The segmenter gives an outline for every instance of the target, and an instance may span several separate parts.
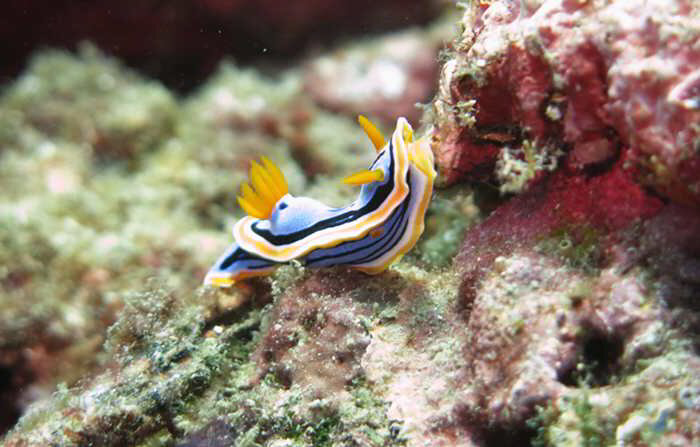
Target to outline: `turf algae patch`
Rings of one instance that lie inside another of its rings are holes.
[[[127,298],[125,310],[109,332],[107,349],[114,359],[114,364],[105,372],[83,380],[76,387],[60,389],[53,399],[27,413],[5,439],[6,445],[40,444],[81,445],[89,444],[110,445],[132,445],[144,442],[154,437],[180,438],[190,427],[193,408],[223,374],[234,374],[248,357],[250,338],[245,335],[259,324],[259,310],[253,309],[235,323],[208,334],[204,333],[207,300],[200,294],[196,302],[164,288],[153,288]]]
[[[89,145],[96,160],[135,160],[143,152],[152,150],[173,134],[175,119],[175,100],[168,90],[156,82],[147,82],[89,44],[82,44],[77,57],[61,51],[47,51],[34,57],[27,70],[11,89],[3,93],[2,102],[7,114],[13,114],[19,118],[24,126],[29,126],[46,138],[63,140]],[[8,143],[22,144],[10,134]]]

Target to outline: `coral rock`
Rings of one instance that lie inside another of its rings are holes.
[[[519,147],[527,140],[543,145],[553,145],[568,152],[568,164],[575,169],[584,169],[614,158],[621,148],[629,148],[627,163],[639,169],[637,180],[677,202],[697,205],[700,201],[700,156],[697,149],[700,142],[698,87],[700,76],[695,68],[700,60],[700,29],[697,25],[698,4],[691,2],[559,2],[553,1],[521,2],[495,1],[487,4],[475,2],[468,6],[463,19],[464,32],[454,43],[455,51],[443,68],[439,93],[433,104],[436,112],[435,148],[444,183],[448,184],[464,179],[492,181],[494,167],[503,147]]]
[[[415,107],[415,103],[428,101],[433,94],[438,72],[437,53],[441,42],[438,35],[415,29],[347,48],[338,49],[334,53],[317,58],[307,64],[304,76],[305,89],[314,100],[323,106],[352,115],[363,114],[377,117],[386,123],[392,123],[397,116],[405,116],[410,122],[417,122],[421,111]]]

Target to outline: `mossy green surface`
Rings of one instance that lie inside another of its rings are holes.
[[[157,82],[143,80],[139,76],[124,68],[117,62],[103,55],[94,47],[84,43],[79,50],[79,59],[60,51],[48,51],[32,59],[26,72],[5,93],[2,99],[3,111],[0,115],[14,121],[14,132],[4,132],[2,144],[9,144],[17,148],[25,147],[37,137],[86,144],[91,148],[94,156],[99,159],[128,159],[156,147],[172,134],[176,115],[176,102],[171,93]]]
[[[538,242],[536,249],[541,252],[562,259],[570,267],[586,272],[593,273],[599,270],[603,256],[601,252],[602,240],[601,242],[602,233],[592,226],[580,225],[579,226],[563,227],[553,231]]]
[[[459,249],[465,231],[480,220],[481,213],[474,203],[474,194],[470,189],[458,186],[445,190],[436,190],[428,208],[424,233],[414,249],[407,254],[408,258],[425,266],[438,267],[448,267]]]
[[[291,70],[272,80],[226,62],[202,88],[185,98],[176,97],[157,82],[145,79],[86,44],[75,54],[52,50],[37,54],[19,80],[4,87],[0,101],[0,286],[0,352],[47,351],[47,362],[39,365],[41,380],[34,385],[44,397],[30,408],[6,438],[8,445],[57,443],[63,445],[171,445],[211,434],[247,445],[292,442],[307,445],[338,445],[347,433],[355,433],[374,445],[386,445],[391,436],[383,402],[365,381],[349,386],[347,402],[327,406],[321,400],[312,412],[289,391],[264,381],[252,386],[256,367],[250,358],[268,309],[255,305],[257,290],[241,308],[239,295],[203,291],[198,285],[210,264],[231,241],[228,229],[242,214],[234,200],[240,184],[246,179],[250,160],[265,154],[281,166],[294,193],[340,205],[353,199],[357,190],[339,182],[347,174],[363,169],[376,154],[354,119],[322,111],[302,95],[298,72]],[[283,267],[270,282],[275,297],[305,276],[303,268]],[[423,266],[447,263],[444,256],[422,259]],[[450,215],[447,205],[434,212]]]
[[[648,372],[626,376],[624,382],[611,387],[592,388],[584,382],[580,382],[580,387],[547,406],[538,408],[536,415],[528,421],[528,425],[537,432],[532,444],[538,446],[578,445],[589,447],[615,445],[673,445],[673,432],[688,421],[688,411],[693,405],[680,399],[684,385],[696,380],[691,369],[678,370],[673,364],[682,358],[687,358],[687,353],[675,351],[662,358],[658,358],[650,363]],[[665,381],[648,380],[657,373],[667,374]],[[692,427],[688,426],[679,433],[692,433]]]

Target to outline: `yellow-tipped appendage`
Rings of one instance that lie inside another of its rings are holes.
[[[343,179],[344,184],[361,185],[384,180],[384,172],[380,169],[369,171],[371,170],[360,171]],[[372,142],[377,152],[380,152],[386,144],[385,140],[378,128],[362,115],[358,115],[358,122]]]
[[[386,143],[384,138],[381,133],[376,126],[370,122],[367,118],[360,114],[357,119],[359,123],[372,142],[377,152],[382,150]]]
[[[238,202],[242,209],[250,216],[261,219],[266,219],[270,217],[275,205],[288,191],[288,185],[281,170],[268,159],[261,156],[262,166],[253,160],[250,171],[250,176],[253,187],[246,183],[241,186],[241,196],[237,197]]]
[[[347,184],[357,185],[361,185],[384,180],[384,172],[380,169],[370,171],[368,170],[358,172],[343,179],[343,182]]]

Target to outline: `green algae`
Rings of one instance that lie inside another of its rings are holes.
[[[602,258],[601,232],[591,226],[583,225],[573,227],[565,226],[553,231],[548,235],[544,236],[540,242],[536,245],[536,250],[554,257],[564,260],[569,267],[593,274],[599,270]]]
[[[233,373],[247,358],[251,341],[247,334],[259,324],[260,312],[253,310],[236,323],[226,328],[216,337],[203,337],[206,298],[202,293],[196,297],[199,304],[187,303],[187,297],[158,286],[127,298],[125,308],[117,322],[110,328],[105,351],[121,364],[121,372],[117,375],[107,372],[95,377],[90,384],[70,389],[65,388],[47,405],[25,415],[14,430],[30,432],[35,429],[36,440],[45,439],[47,429],[51,434],[50,440],[65,445],[96,443],[102,445],[117,445],[138,443],[164,428],[174,437],[182,434],[179,420],[222,375]],[[49,416],[58,410],[66,414],[65,420],[55,420]]]
[[[47,51],[33,58],[25,74],[1,96],[5,115],[21,117],[21,122],[48,138],[90,144],[96,157],[118,159],[127,158],[154,148],[172,134],[175,117],[175,99],[160,83],[144,81],[112,59],[105,56],[89,43],[80,47],[77,57],[61,51]],[[26,130],[15,127],[16,132],[6,132],[7,139],[0,142],[24,147]]]
[[[76,55],[53,50],[36,55],[22,78],[6,87],[0,99],[0,120],[4,125],[0,139],[0,186],[4,193],[0,202],[1,280],[0,348],[3,352],[49,346],[49,354],[70,365],[37,386],[50,392],[58,381],[66,380],[69,387],[25,416],[13,433],[27,433],[28,439],[47,439],[46,427],[52,423],[66,446],[97,435],[106,445],[118,443],[121,422],[141,427],[131,442],[170,425],[161,407],[176,416],[209,386],[219,370],[231,368],[232,357],[244,359],[248,350],[235,343],[224,349],[203,336],[206,316],[212,316],[216,301],[194,293],[203,273],[231,237],[218,229],[231,216],[237,183],[245,179],[245,167],[220,162],[264,143],[289,161],[289,152],[274,139],[253,131],[244,142],[231,137],[228,129],[204,124],[198,133],[192,131],[197,109],[183,105],[158,83],[144,79],[87,45]],[[123,382],[115,383],[106,374],[76,386],[79,377],[103,368],[115,359],[124,371]],[[94,411],[97,424],[112,420],[118,426],[99,435],[100,427],[90,426],[79,415]],[[73,412],[62,424],[51,419],[52,410]],[[136,364],[150,365],[140,376],[127,373]],[[116,320],[108,332],[105,350],[100,349],[104,331]],[[101,388],[99,400],[85,398]],[[223,142],[203,152],[209,141]],[[81,355],[93,362],[76,361],[74,355]],[[287,162],[293,174],[295,162]]]
[[[512,193],[523,193],[540,172],[552,172],[557,168],[558,158],[564,154],[559,148],[529,140],[524,140],[519,148],[504,147],[497,161],[495,174],[500,184],[499,189],[501,194]]]
[[[666,445],[678,430],[678,419],[692,417],[682,413],[684,408],[691,408],[694,404],[685,404],[680,397],[687,384],[697,380],[692,365],[684,364],[682,359],[689,359],[691,349],[681,338],[670,344],[662,354],[635,362],[635,368],[629,368],[621,373],[618,379],[602,386],[596,376],[596,365],[581,363],[577,365],[578,372],[575,386],[569,388],[565,394],[547,405],[536,408],[535,414],[527,421],[528,427],[536,432],[531,444],[536,446],[579,445],[591,447],[613,445],[635,445],[640,442],[646,445]],[[688,427],[687,433],[679,431],[685,437],[693,437],[692,430]]]
[[[457,252],[463,236],[468,228],[478,222],[480,218],[480,213],[474,202],[473,192],[469,189],[454,187],[447,190],[441,190],[435,193],[426,213],[424,233],[414,249],[406,255],[407,259],[423,263],[426,267],[435,269],[447,267]]]

